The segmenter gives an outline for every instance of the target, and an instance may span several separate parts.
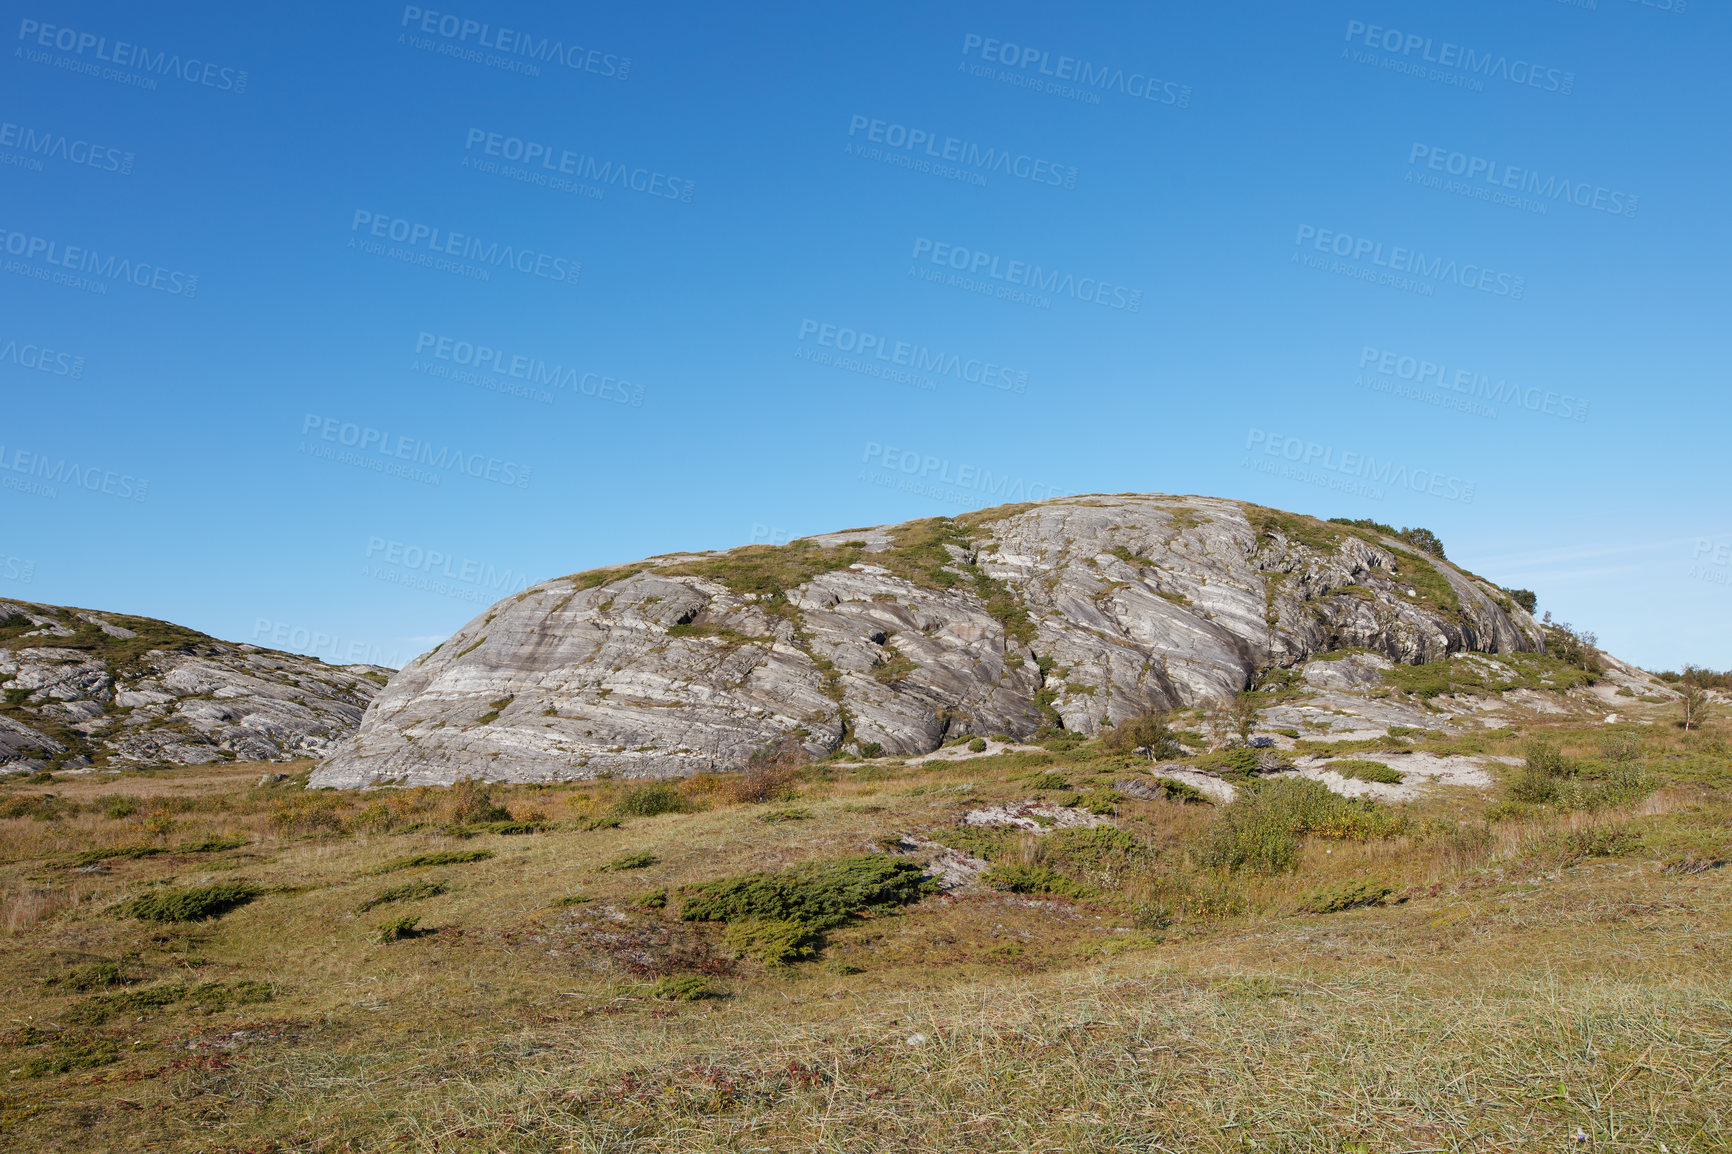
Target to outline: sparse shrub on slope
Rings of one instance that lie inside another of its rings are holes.
[[[627,790],[615,803],[614,812],[622,817],[648,817],[671,813],[692,813],[696,808],[695,804],[671,785],[657,783]]]
[[[458,825],[476,825],[513,821],[513,816],[509,810],[493,800],[490,785],[477,780],[465,778],[457,781],[450,789],[451,821]]]
[[[230,882],[194,887],[180,887],[142,896],[126,903],[122,908],[125,913],[141,920],[159,922],[186,922],[213,919],[250,902],[264,892],[262,887],[249,883]]]
[[[1358,841],[1397,836],[1408,828],[1408,818],[1367,800],[1343,798],[1315,781],[1298,777],[1281,777],[1248,783],[1192,850],[1197,863],[1204,868],[1274,874],[1295,869],[1303,836]]]
[[[801,769],[810,759],[795,737],[786,736],[754,752],[738,776],[723,784],[722,791],[729,800],[739,803],[756,803],[792,800],[796,795],[795,786]]]
[[[808,863],[782,871],[747,874],[684,888],[680,918],[687,921],[728,922],[730,942],[741,951],[773,965],[816,953],[817,934],[840,925],[859,912],[886,911],[918,900],[934,888],[917,864],[874,855]]]

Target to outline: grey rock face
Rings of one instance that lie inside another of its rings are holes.
[[[315,659],[224,642],[164,622],[36,604],[0,601],[0,685],[6,700],[0,707],[0,770],[14,771],[96,764],[198,764],[222,760],[280,760],[328,753],[336,741],[351,734],[389,671],[375,666],[330,667]]]
[[[369,708],[358,733],[316,772],[312,785],[446,784],[464,776],[513,781],[573,779],[597,775],[672,776],[740,766],[753,750],[791,733],[815,756],[855,742],[900,755],[924,754],[957,734],[1028,736],[1044,724],[1088,734],[1149,709],[1187,707],[1229,697],[1270,667],[1296,667],[1322,651],[1362,647],[1391,662],[1418,663],[1460,651],[1539,650],[1540,627],[1486,582],[1378,536],[1217,498],[1124,495],[1063,499],[938,521],[828,534],[778,549],[754,547],[725,554],[679,554],[542,583],[494,607],[397,674]]]

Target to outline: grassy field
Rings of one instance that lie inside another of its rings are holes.
[[[1110,788],[1138,763],[1095,747],[933,764],[814,765],[767,784],[703,777],[670,788],[620,780],[568,786],[305,794],[303,766],[244,765],[10,781],[0,791],[0,995],[5,1008],[0,1147],[42,1151],[638,1150],[1707,1151],[1732,1146],[1732,835],[1726,727],[1688,735],[1664,724],[1402,739],[1414,749],[1527,756],[1491,794],[1437,792],[1416,805],[1346,807],[1251,782],[1233,806],[1121,797]],[[991,872],[967,893],[892,893],[895,871],[923,837],[990,859]],[[1116,827],[1029,833],[958,830],[958,815],[983,805],[1038,800],[1108,817]],[[705,882],[810,863],[845,864],[705,890],[727,921],[682,920]],[[842,905],[813,913],[830,884],[851,886]]]

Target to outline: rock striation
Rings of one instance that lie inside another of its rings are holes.
[[[181,765],[230,760],[280,760],[327,754],[337,740],[351,735],[391,670],[371,665],[330,666],[312,658],[223,641],[159,620],[32,603],[0,600],[0,772],[104,766]]]
[[[845,748],[870,754],[920,755],[961,734],[1029,737],[1046,726],[1087,734],[1150,709],[1184,708],[1228,698],[1277,670],[1299,670],[1315,654],[1354,648],[1371,659],[1313,675],[1321,679],[1375,676],[1375,664],[1419,664],[1461,652],[1543,651],[1543,630],[1498,587],[1382,533],[1218,498],[1130,495],[1073,497],[713,553],[674,554],[543,582],[495,605],[395,675],[369,707],[357,733],[314,773],[312,785],[443,784],[465,777],[525,782],[614,775],[674,776],[740,767],[753,751],[792,734],[813,756]]]

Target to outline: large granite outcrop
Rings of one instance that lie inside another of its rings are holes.
[[[358,732],[315,772],[312,785],[440,784],[467,777],[514,781],[574,779],[602,774],[668,776],[739,767],[755,750],[791,733],[815,756],[851,743],[893,754],[921,754],[960,734],[1028,736],[1047,724],[1091,735],[1104,720],[1228,698],[1273,667],[1295,668],[1316,653],[1356,646],[1410,664],[1464,651],[1533,651],[1544,647],[1540,627],[1495,586],[1376,533],[1217,498],[1122,495],[1070,498],[717,553],[670,555],[544,582],[500,603],[397,673],[368,709]]]
[[[31,603],[0,600],[0,772],[110,765],[196,764],[227,760],[280,760],[328,754],[336,741],[351,734],[390,670],[370,665],[330,666],[312,658],[223,641],[158,620]]]

